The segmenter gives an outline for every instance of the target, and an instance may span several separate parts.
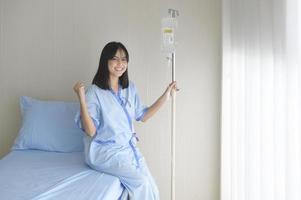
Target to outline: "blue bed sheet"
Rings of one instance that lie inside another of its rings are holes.
[[[50,152],[35,150],[14,150],[0,160],[0,198],[7,200],[46,200],[50,199],[79,200],[108,200],[127,199],[127,192],[121,184],[118,178],[113,176],[96,171],[88,167],[84,161],[84,156],[82,152],[66,153]]]

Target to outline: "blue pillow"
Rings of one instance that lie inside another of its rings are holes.
[[[74,117],[79,109],[79,104],[75,102],[51,101],[47,101],[37,100],[30,97],[22,96],[20,99],[20,103],[22,119],[22,125],[19,134],[14,143],[12,150],[29,149],[35,149],[48,151],[65,152],[76,152],[83,151],[83,144],[82,140],[84,133],[81,129],[77,127],[74,121]]]

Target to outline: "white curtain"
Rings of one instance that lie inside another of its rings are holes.
[[[222,117],[221,168],[221,200],[301,200],[301,61],[301,0],[223,0],[223,56],[222,89]]]

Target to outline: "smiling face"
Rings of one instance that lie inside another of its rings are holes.
[[[108,60],[108,66],[110,77],[111,78],[117,78],[121,77],[123,73],[127,70],[128,63],[127,58],[125,53],[122,49],[118,49],[115,55],[112,59]]]
[[[129,55],[127,49],[122,43],[113,41],[106,44],[102,51],[100,56],[99,65],[96,73],[93,79],[92,84],[96,85],[100,88],[106,90],[112,89],[112,87],[116,87],[119,83],[123,88],[128,88],[129,83],[128,70]]]

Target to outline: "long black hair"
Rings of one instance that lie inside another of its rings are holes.
[[[119,49],[123,50],[126,56],[127,62],[129,62],[129,56],[128,52],[126,48],[122,43],[118,42],[109,42],[103,49],[100,57],[99,66],[97,71],[93,79],[92,84],[94,84],[103,89],[110,89],[109,80],[109,76],[108,61],[114,57],[116,53]],[[119,85],[120,83],[123,89],[128,87],[129,83],[128,72],[128,67],[126,70],[119,79]]]

